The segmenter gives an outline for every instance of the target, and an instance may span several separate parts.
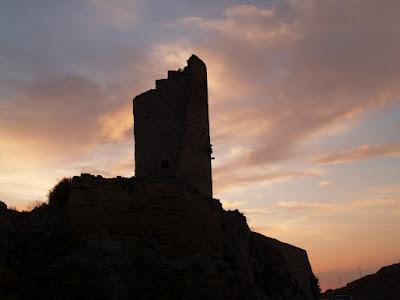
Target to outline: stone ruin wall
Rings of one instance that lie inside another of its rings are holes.
[[[74,177],[68,202],[68,209],[71,223],[76,241],[80,246],[90,250],[101,249],[116,253],[130,254],[134,255],[137,250],[149,247],[167,256],[185,256],[200,252],[208,253],[212,256],[221,256],[222,238],[220,219],[219,215],[221,207],[218,201],[205,198],[200,194],[190,190],[185,185],[170,181],[158,182],[139,181],[124,178],[110,179],[88,175],[81,177]]]
[[[79,177],[74,177],[71,183],[67,200],[62,206],[45,206],[28,213],[20,213],[0,207],[0,243],[3,247],[0,253],[0,296],[11,291],[23,294],[29,284],[33,283],[34,290],[42,296],[41,277],[43,273],[57,283],[46,291],[64,290],[68,292],[95,288],[98,294],[107,293],[111,294],[126,291],[136,296],[149,293],[170,295],[168,289],[172,286],[177,289],[177,296],[184,290],[188,298],[199,293],[198,288],[206,289],[205,295],[218,294],[214,299],[225,297],[231,299],[290,299],[295,300],[314,299],[311,288],[313,276],[306,251],[250,231],[244,216],[237,211],[224,211],[218,201],[208,199],[179,182],[152,182],[129,178],[106,179],[99,176],[84,174]],[[108,281],[110,275],[124,280]],[[125,272],[129,272],[129,277],[119,277]],[[105,281],[99,287],[98,280]],[[33,280],[31,274],[38,274]],[[26,277],[18,276],[27,273]]]
[[[250,231],[244,216],[237,211],[224,211],[219,201],[215,199],[208,199],[180,182],[172,181],[146,181],[133,178],[119,178],[107,179],[97,176],[87,174],[73,179],[67,207],[76,245],[90,252],[105,252],[131,257],[141,256],[144,251],[154,251],[162,257],[174,259],[190,258],[202,253],[218,261],[230,261],[237,265],[238,273],[234,276],[243,277],[240,286],[254,287],[254,282],[261,281],[269,288],[285,282],[284,293],[290,299],[313,299],[311,288],[312,271],[305,250]],[[232,295],[240,292],[233,289]]]

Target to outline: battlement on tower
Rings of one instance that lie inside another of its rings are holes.
[[[134,118],[136,178],[160,179],[164,178],[181,180],[195,188],[207,197],[212,197],[211,158],[211,150],[209,124],[207,78],[206,64],[193,54],[188,61],[188,65],[182,70],[168,71],[168,78],[156,80],[156,88],[135,97],[133,110]]]

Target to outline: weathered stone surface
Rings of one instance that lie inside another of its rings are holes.
[[[220,203],[186,187],[184,183],[171,180],[165,180],[160,182],[126,179],[116,180],[93,177],[89,178],[75,177],[72,181],[68,211],[75,236],[79,239],[79,244],[89,249],[100,248],[127,254],[136,246],[145,246],[164,254],[182,257],[202,252],[215,256],[221,256],[222,242],[221,226],[219,221]]]

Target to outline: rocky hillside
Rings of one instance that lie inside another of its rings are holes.
[[[239,211],[225,211],[218,200],[204,197],[181,182],[174,181],[152,182],[128,178],[107,179],[87,174],[62,181],[50,192],[49,203],[25,213],[8,210],[4,204],[0,205],[0,299],[269,299],[273,300],[286,299],[316,299],[319,290],[317,280],[313,275],[306,251],[250,231],[244,216]]]
[[[353,297],[353,300],[396,300],[400,299],[400,263],[381,268],[377,273],[365,276],[355,281],[349,283],[343,288],[335,290],[329,290],[324,293],[325,298],[332,298],[336,295],[349,295]]]

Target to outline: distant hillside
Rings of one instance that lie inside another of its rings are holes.
[[[333,290],[329,290],[324,293],[324,297],[329,299],[335,295],[349,295],[353,296],[353,300],[400,300],[400,263],[381,268],[377,273],[368,275],[357,280],[349,283],[344,288]]]

